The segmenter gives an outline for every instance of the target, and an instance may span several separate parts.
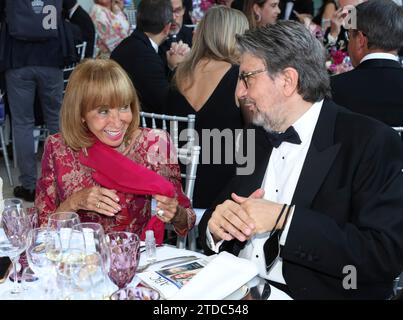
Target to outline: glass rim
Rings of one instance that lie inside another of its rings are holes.
[[[48,217],[48,221],[51,220],[71,220],[77,218],[79,219],[79,215],[75,212],[71,212],[65,211],[67,212],[57,212],[53,213]],[[73,217],[62,219],[55,219],[55,217],[66,215],[66,217],[68,213],[69,214]]]

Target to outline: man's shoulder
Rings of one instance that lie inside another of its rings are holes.
[[[393,136],[397,134],[391,127],[380,121],[374,118],[358,113],[349,110],[341,106],[334,104],[337,108],[337,116],[336,120],[335,131],[336,135],[341,136],[339,135],[359,138],[360,137],[372,137],[372,138],[376,136],[380,137]]]
[[[143,33],[135,30],[131,35],[123,40],[113,51],[111,55],[111,58],[117,61],[124,59],[129,59],[132,63],[139,62],[135,57],[146,55],[156,55],[154,50],[151,45],[147,36]]]
[[[332,89],[336,86],[348,86],[350,81],[354,78],[361,77],[360,72],[359,70],[355,69],[348,71],[340,74],[331,76],[330,79]]]

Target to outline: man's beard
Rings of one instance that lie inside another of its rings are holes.
[[[175,28],[171,28],[169,32],[169,35],[172,36],[177,35],[179,33],[180,29],[179,25],[175,23]]]
[[[252,100],[251,99],[245,98],[242,103],[248,105],[248,104],[252,104],[254,105],[252,113],[252,123],[258,126],[259,126],[263,127],[266,131],[271,132],[278,132],[283,125],[285,121],[285,119],[280,116],[279,112],[279,108],[273,109],[278,111],[274,112],[270,112],[272,113],[269,115],[268,114],[261,111],[257,108],[256,103]]]

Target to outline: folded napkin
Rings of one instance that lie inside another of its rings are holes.
[[[184,286],[170,299],[179,300],[191,300],[195,299],[206,300],[221,300],[228,296],[235,291],[240,288],[258,274],[258,270],[255,264],[249,260],[239,258],[227,252],[222,252],[212,260]]]

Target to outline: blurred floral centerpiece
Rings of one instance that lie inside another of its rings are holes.
[[[350,58],[347,52],[343,50],[334,48],[331,48],[329,52],[329,56],[327,61],[326,64],[327,70],[328,70],[330,74],[338,74],[343,73],[349,71],[353,69]]]

